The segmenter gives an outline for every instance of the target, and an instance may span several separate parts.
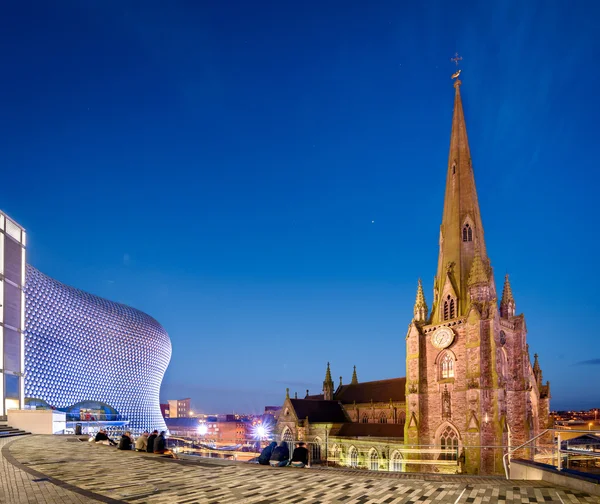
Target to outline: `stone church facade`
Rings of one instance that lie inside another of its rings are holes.
[[[549,410],[550,384],[542,382],[542,372],[536,355],[532,366],[527,341],[527,330],[524,315],[518,314],[509,279],[505,277],[502,293],[499,301],[491,261],[487,254],[460,92],[461,81],[456,80],[454,105],[443,214],[439,240],[439,255],[430,311],[419,279],[413,317],[406,335],[406,378],[358,383],[355,370],[351,384],[334,388],[328,364],[322,395],[291,399],[287,396],[276,430],[280,437],[317,441],[320,456],[341,464],[384,470],[438,470],[476,474],[490,474],[501,470],[504,447],[520,445],[550,426]]]

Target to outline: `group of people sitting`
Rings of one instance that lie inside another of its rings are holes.
[[[287,443],[283,441],[277,446],[277,442],[272,442],[266,447],[262,451],[260,455],[256,460],[260,465],[269,465],[276,467],[290,466],[295,467],[302,468],[308,465],[308,452],[304,442],[298,442],[295,447],[291,459],[290,458],[289,449]]]
[[[100,429],[94,438],[94,442],[116,446],[121,450],[135,450],[139,452],[144,452],[164,455],[175,456],[172,452],[166,448],[165,431],[158,432],[158,430],[154,430],[150,435],[147,431],[135,440],[130,431],[125,432],[121,437],[118,443],[109,437],[106,429]]]

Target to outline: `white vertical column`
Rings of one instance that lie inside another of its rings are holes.
[[[4,215],[0,214],[0,273],[4,274],[4,235],[3,231],[4,227]],[[4,380],[4,374],[0,371],[0,416],[4,416],[5,412]],[[0,322],[3,322],[4,318],[4,281],[0,280]],[[3,328],[0,324],[0,369],[4,368]]]

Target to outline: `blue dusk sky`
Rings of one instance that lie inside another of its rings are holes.
[[[170,334],[174,353],[161,390],[161,399],[191,397],[193,410],[254,412],[282,403],[286,386],[302,395],[320,391],[328,360],[335,380],[349,381],[354,364],[362,381],[405,376],[405,336],[412,313],[418,277],[422,277],[429,306],[436,267],[454,92],[450,76],[455,68],[449,58],[457,51],[463,56],[462,95],[488,251],[500,290],[505,272],[510,274],[518,311],[526,315],[531,354],[538,352],[545,379],[551,380],[553,409],[600,407],[599,371],[597,279],[599,231],[600,1],[409,2],[386,1],[154,1],[65,0],[5,2],[0,19],[0,148],[2,168],[0,207],[28,229],[28,262],[64,283],[137,308],[154,316]]]

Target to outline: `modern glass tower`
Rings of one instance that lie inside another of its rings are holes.
[[[25,299],[24,295],[26,254],[26,234],[24,229],[5,214],[0,211],[0,418],[5,417],[8,409],[22,409],[24,404],[24,340],[25,318]]]

